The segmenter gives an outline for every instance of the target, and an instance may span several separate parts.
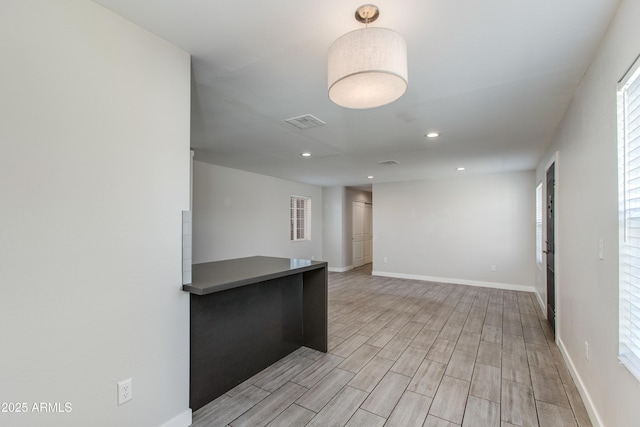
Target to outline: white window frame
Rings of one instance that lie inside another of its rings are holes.
[[[538,266],[542,267],[543,263],[543,250],[542,246],[543,240],[543,194],[542,181],[536,186],[536,253],[536,261]]]
[[[298,196],[292,195],[290,198],[290,239],[292,242],[307,241],[311,241],[311,198],[306,196]]]
[[[640,59],[639,57],[618,84],[618,151],[619,193],[619,361],[640,381]]]

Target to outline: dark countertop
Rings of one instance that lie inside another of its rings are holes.
[[[326,267],[328,262],[302,259],[295,259],[259,256],[249,257],[197,264],[192,265],[192,284],[183,285],[183,290],[196,295],[205,295],[243,286],[289,275]]]

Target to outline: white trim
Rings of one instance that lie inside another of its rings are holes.
[[[546,172],[553,163],[557,162],[558,158],[559,151],[556,151],[550,158],[545,168],[545,181],[546,179]]]
[[[625,73],[623,77],[619,81],[617,86],[617,90],[620,91],[627,85],[630,80],[636,77],[636,73],[640,72],[640,56],[638,56],[630,67]]]
[[[528,292],[535,292],[535,287],[533,286],[522,285],[493,282],[476,281],[461,279],[436,277],[401,273],[377,271],[372,271],[372,276],[376,276],[396,278],[426,281],[453,284],[466,285],[471,286],[492,288]]]
[[[537,292],[537,288],[534,292],[536,296],[536,300],[537,300],[539,304],[545,319],[547,319],[547,311],[545,302],[543,301],[541,295]]]
[[[173,418],[165,423],[160,426],[162,427],[189,427],[192,423],[192,409],[188,409]]]
[[[328,270],[330,272],[336,272],[340,273],[349,271],[355,268],[351,265],[352,266],[342,267],[329,267]]]
[[[582,399],[590,419],[594,427],[602,427],[604,424],[596,409],[592,399],[585,386],[579,374],[578,374],[574,364],[566,349],[562,340],[557,334],[556,336],[556,340],[558,347]]]
[[[190,172],[189,193],[189,210],[192,211],[193,209],[193,174],[194,166],[193,164],[194,160],[194,156],[195,154],[193,149],[191,149],[190,152]]]
[[[636,380],[640,380],[640,341],[637,336],[640,328],[637,318],[637,299],[640,293],[640,288],[634,270],[640,262],[637,254],[638,246],[635,222],[639,218],[636,211],[637,197],[637,165],[638,157],[636,153],[640,138],[635,133],[635,123],[640,117],[635,105],[640,99],[638,92],[640,85],[640,55],[618,83],[617,99],[618,139],[618,181],[619,185],[618,196],[619,227],[618,244],[619,251],[618,268],[618,360],[633,376]]]
[[[536,265],[541,270],[544,263],[544,223],[544,212],[545,210],[543,206],[545,206],[544,199],[544,185],[542,180],[535,186],[536,204],[536,217],[535,221],[536,231]]]

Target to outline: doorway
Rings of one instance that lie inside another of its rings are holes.
[[[359,267],[365,264],[372,262],[372,203],[354,201],[352,204],[352,247],[353,257],[352,264],[354,268]]]
[[[547,295],[547,318],[551,328],[555,335],[556,315],[555,273],[555,181],[555,162],[546,170],[546,251],[546,273]]]

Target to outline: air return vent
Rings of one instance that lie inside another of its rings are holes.
[[[320,126],[327,124],[326,123],[312,115],[308,114],[288,119],[285,121],[295,126],[300,129],[307,129]]]
[[[385,161],[380,161],[378,162],[379,164],[387,166],[397,165],[401,164],[398,161],[394,160],[383,160]]]

